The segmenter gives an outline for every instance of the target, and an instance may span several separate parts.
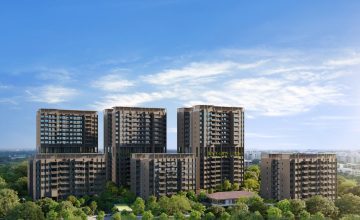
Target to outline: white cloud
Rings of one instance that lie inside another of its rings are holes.
[[[37,78],[41,79],[42,80],[62,81],[68,81],[72,79],[73,72],[72,74],[69,70],[62,68],[51,68],[43,67],[38,70],[40,73],[37,74]]]
[[[115,74],[112,74],[104,76],[98,80],[93,82],[92,85],[93,87],[101,89],[107,91],[121,91],[129,87],[131,87],[135,85],[136,84],[132,81],[127,80],[122,78],[121,76]]]
[[[165,99],[174,98],[175,96],[174,92],[168,91],[164,91],[162,92],[157,92],[145,93],[141,92],[132,94],[115,94],[107,95],[101,99],[101,101],[96,102],[94,107],[100,110],[101,110],[115,106],[138,106],[143,105],[146,103],[157,101]]]
[[[325,65],[334,66],[338,67],[341,66],[347,66],[360,65],[360,55],[358,54],[354,54],[353,56],[345,58],[341,58],[329,60],[326,63],[325,61]]]
[[[9,104],[16,105],[19,103],[14,99],[16,98],[0,98],[0,104]]]
[[[323,54],[306,54],[300,51],[271,51],[261,50],[259,55],[253,51],[238,51],[222,51],[216,61],[211,62],[207,61],[189,62],[180,67],[166,69],[153,74],[140,76],[135,87],[147,92],[113,94],[102,97],[95,105],[103,108],[118,105],[136,106],[167,99],[172,99],[180,106],[188,106],[200,104],[209,104],[231,106],[243,106],[251,115],[251,119],[260,115],[273,116],[294,115],[309,111],[315,107],[322,105],[336,105],[348,103],[345,87],[339,79],[350,76],[351,69],[340,66],[333,66],[323,60],[330,60]],[[120,87],[126,83],[120,82]],[[330,55],[334,58],[334,54]]]
[[[228,61],[215,62],[211,63],[207,62],[194,62],[189,64],[184,67],[177,69],[168,69],[156,74],[149,75],[144,77],[144,80],[149,83],[159,85],[170,85],[181,82],[185,81],[190,82],[194,80],[203,79],[208,80],[214,77],[225,75],[235,70],[239,70],[250,69],[255,68],[261,65],[266,61],[261,60],[257,62],[245,64]]]
[[[45,86],[37,88],[33,88],[26,90],[26,92],[29,96],[30,101],[48,103],[52,104],[65,102],[70,100],[75,96],[77,95],[77,90],[60,86],[52,85],[48,85],[50,86]]]
[[[243,106],[247,110],[263,115],[271,116],[290,115],[308,111],[314,106],[326,103],[335,103],[342,95],[338,87],[331,85],[324,85],[309,83],[305,85],[299,85],[294,81],[289,81],[285,79],[270,79],[262,77],[260,78],[250,78],[235,80],[224,83],[222,90],[210,90],[201,92],[199,96],[194,98],[202,101],[194,101],[191,99],[188,100],[188,105],[200,104],[211,104],[233,106]]]

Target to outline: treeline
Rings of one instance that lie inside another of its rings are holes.
[[[0,166],[0,218],[11,219],[57,220],[61,219],[70,220],[85,220],[88,216],[96,215],[98,220],[104,219],[105,213],[109,213],[112,219],[136,219],[140,214],[144,220],[157,219],[163,220],[168,219],[213,220],[217,219],[224,220],[233,220],[237,219],[252,220],[323,220],[327,219],[354,220],[360,220],[360,185],[356,179],[351,179],[338,175],[338,200],[332,201],[319,195],[305,200],[298,200],[266,201],[258,196],[247,198],[242,198],[233,206],[226,208],[218,206],[210,206],[206,194],[218,191],[227,191],[240,189],[258,192],[260,184],[260,171],[258,166],[249,166],[244,175],[244,185],[240,186],[226,181],[214,189],[200,192],[197,196],[194,192],[180,192],[176,195],[169,197],[164,196],[159,198],[153,196],[146,200],[137,197],[126,188],[118,187],[113,182],[108,182],[104,191],[98,195],[80,197],[70,196],[62,201],[55,201],[49,198],[45,198],[34,202],[27,196],[26,177],[27,166],[25,162],[10,164]],[[132,212],[125,211],[119,212],[114,208],[114,204],[123,204],[132,207]]]
[[[19,196],[22,197],[28,198],[27,183],[27,162],[25,159],[24,161],[7,163],[8,164],[1,164],[0,167],[0,188],[9,188],[14,190],[17,191]]]

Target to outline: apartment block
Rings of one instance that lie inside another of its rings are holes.
[[[131,154],[136,153],[166,153],[166,110],[162,108],[121,107],[114,107],[111,109],[106,109],[104,112],[104,145],[108,160],[108,170],[109,168],[108,178],[118,185],[126,186],[130,186],[130,164]]]
[[[70,195],[76,195],[81,196],[99,193],[104,189],[106,178],[106,169],[105,156],[98,153],[98,116],[96,111],[63,110],[55,109],[41,109],[37,111],[36,122],[36,140],[37,154],[29,160],[28,173],[28,188],[30,195],[34,200],[46,197],[50,197],[56,199],[63,199]]]
[[[34,200],[40,199],[46,197],[52,198],[56,200],[65,199],[70,195],[80,196],[97,194],[103,190],[106,183],[106,164],[104,155],[98,154],[39,154],[29,160],[28,172],[29,184],[29,192]]]
[[[36,140],[37,153],[98,153],[98,116],[96,111],[58,110],[60,109],[41,109],[37,111],[36,124],[37,127]]]
[[[144,154],[133,154],[131,158],[131,189],[136,195],[146,199],[147,198],[152,195],[159,197],[159,196],[172,195],[180,191],[184,191],[195,190],[195,158],[193,154],[186,153],[182,154],[151,153],[146,153]]]
[[[188,108],[179,108],[177,112],[177,131],[178,153],[194,153],[196,160],[196,190],[215,188],[225,180],[229,180],[233,183],[238,183],[241,185],[243,181],[244,165],[244,109],[241,107],[229,107],[206,105],[199,105]]]
[[[260,193],[263,198],[276,200],[289,199],[305,199],[315,195],[321,195],[329,198],[335,201],[337,194],[337,160],[335,154],[305,154],[297,153],[295,154],[263,154],[261,160],[261,186]]]

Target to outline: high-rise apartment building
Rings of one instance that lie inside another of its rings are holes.
[[[162,108],[151,108],[129,107],[114,107],[111,109],[106,109],[104,112],[104,145],[108,160],[108,177],[114,182],[119,185],[126,186],[130,186],[130,162],[131,154],[136,153],[166,153],[166,110]]]
[[[98,116],[96,111],[61,110],[55,109],[41,109],[37,111],[37,137],[36,139],[37,153],[98,153]]]
[[[158,153],[148,153],[142,154],[132,154],[131,163],[131,189],[136,195],[146,199],[147,198],[152,195],[159,197],[159,196],[172,195],[180,191],[186,191],[195,190],[195,158],[193,154],[180,154]]]
[[[213,189],[219,186],[226,179],[234,183],[242,184],[243,180],[244,166],[244,110],[240,107],[227,107],[207,105],[198,105],[188,108],[179,108],[177,114],[177,131],[178,153],[193,153],[196,158],[196,189]]]
[[[316,195],[321,195],[329,198],[335,201],[337,194],[337,160],[335,154],[287,154],[263,154],[261,160],[261,188],[260,193],[263,198],[276,200],[289,199],[304,199]]]
[[[102,191],[106,181],[106,166],[104,154],[98,154],[98,119],[97,112],[93,111],[64,110],[52,109],[40,109],[37,113],[36,121],[37,133],[36,142],[37,154],[29,160],[28,175],[28,186],[29,192],[34,200],[46,197],[51,197],[57,199],[62,199],[72,194],[77,195],[91,195]]]

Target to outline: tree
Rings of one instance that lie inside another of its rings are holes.
[[[350,214],[356,214],[360,215],[360,197],[352,194],[344,194],[346,195],[342,195],[339,199],[337,199],[335,203],[336,205],[339,209],[341,215]]]
[[[260,169],[259,165],[252,165],[247,168],[248,171],[256,173],[256,174],[259,178],[260,174]]]
[[[201,215],[203,215],[206,209],[206,208],[202,203],[196,202],[192,202],[191,205],[192,210],[193,210],[197,211],[201,213]]]
[[[177,220],[185,220],[186,218],[184,214],[182,212],[178,211],[174,214],[174,219]]]
[[[189,193],[188,191],[186,195],[189,200],[196,202],[197,201],[197,197],[194,191],[189,191]]]
[[[299,216],[299,215],[302,211],[306,209],[306,206],[305,201],[298,199],[294,199],[290,200],[290,202],[291,211],[295,216]]]
[[[206,213],[206,214],[204,218],[206,220],[215,220],[216,219],[215,215],[211,212],[210,212]]]
[[[283,213],[283,217],[288,220],[295,220],[295,215],[290,211],[286,211],[284,212]]]
[[[244,180],[244,187],[249,190],[253,191],[258,192],[260,188],[260,185],[258,181],[254,179],[248,179]]]
[[[82,207],[82,209],[86,215],[91,215],[92,213],[92,211],[89,206],[84,206],[86,207]]]
[[[238,191],[240,187],[240,185],[239,184],[235,182],[234,184],[233,182],[232,189],[234,191]]]
[[[3,217],[4,217],[19,203],[19,199],[16,191],[15,191],[11,189],[1,189],[0,192],[0,218]]]
[[[120,212],[117,212],[113,214],[111,218],[111,220],[121,220],[121,216]]]
[[[41,209],[36,203],[28,201],[24,203],[20,203],[13,208],[6,217],[6,219],[12,219],[16,220],[17,219],[36,220],[45,220],[44,214]]]
[[[291,211],[291,204],[289,200],[285,199],[280,201],[276,204],[276,208],[277,207],[283,212]]]
[[[50,198],[45,198],[41,199],[36,202],[41,208],[43,212],[43,213],[47,213],[51,211],[52,210],[56,210],[56,209],[59,204],[57,202]]]
[[[255,211],[255,212],[250,214],[247,219],[248,220],[262,220],[264,219],[260,212],[259,211]]]
[[[104,220],[105,214],[105,212],[103,211],[99,211],[96,219],[99,220]]]
[[[355,188],[357,184],[355,180],[348,179],[343,176],[338,175],[340,176],[337,177],[338,187],[338,195],[342,195],[349,192],[354,186]]]
[[[311,214],[305,210],[301,210],[303,211],[300,211],[299,215],[297,216],[299,216],[299,220],[309,220],[311,216]]]
[[[80,204],[80,206],[83,206],[85,203],[85,198],[82,198],[78,199],[78,200]]]
[[[83,220],[87,220],[87,216],[83,211],[82,209],[75,208],[72,213],[76,219],[76,217],[79,218],[79,217]]]
[[[145,203],[143,199],[139,197],[138,196],[135,201],[131,207],[135,215],[138,215],[143,213],[145,209]]]
[[[232,186],[230,181],[226,179],[223,183],[222,189],[225,191],[230,191],[232,187]]]
[[[48,211],[50,212],[47,212],[46,216],[46,220],[58,220],[58,213],[56,211],[52,210]]]
[[[248,212],[249,210],[248,204],[247,206],[245,203],[244,203],[240,201],[239,200],[236,204],[228,208],[231,210],[231,213],[236,212]]]
[[[207,195],[205,191],[201,190],[198,196],[198,201],[203,202],[207,200]]]
[[[325,220],[325,217],[323,213],[319,212],[315,213],[314,215],[312,215],[310,219],[313,220]]]
[[[133,203],[136,199],[136,195],[131,191],[127,189],[123,189],[121,195],[122,199],[123,197],[123,202],[129,204]]]
[[[271,206],[267,211],[267,216],[269,220],[280,219],[282,216],[282,211],[278,208],[274,206]]]
[[[262,216],[265,216],[267,213],[267,207],[264,202],[262,198],[259,196],[257,195],[246,199],[245,202],[248,207],[249,207],[249,211],[252,212],[259,211]]]
[[[97,210],[97,205],[96,201],[92,201],[89,206],[92,212],[92,214],[95,214],[96,208]]]
[[[73,213],[76,209],[72,204],[70,201],[61,201],[57,207],[56,210],[59,214],[59,217],[61,217],[65,219],[68,219],[73,217]]]
[[[348,190],[347,189],[348,192],[353,194],[357,196],[360,196],[360,185],[356,185],[358,186],[355,186],[351,188]]]
[[[152,211],[145,211],[144,213],[143,211],[142,220],[152,220],[154,217],[151,212]]]
[[[174,195],[169,198],[165,196],[160,197],[158,203],[160,207],[161,212],[164,212],[168,214],[168,215],[172,215],[176,213],[176,212],[180,212],[184,213],[187,212],[191,210],[191,205],[189,201],[185,196]]]
[[[256,172],[248,171],[247,170],[244,174],[244,178],[245,180],[248,179],[253,179],[258,181],[258,176]]]
[[[231,216],[229,213],[225,212],[223,212],[220,217],[220,220],[230,220]]]
[[[20,196],[27,196],[28,194],[28,188],[27,190],[28,181],[26,176],[18,178],[12,186],[12,188],[16,191],[17,191]]]
[[[333,201],[329,200],[329,199],[319,195],[316,195],[306,200],[306,203],[307,211],[312,214],[319,212],[323,214],[327,217],[335,218],[336,217],[338,213],[338,209],[335,205]]]
[[[157,198],[154,196],[150,196],[147,201],[146,204],[146,210],[150,210],[154,215],[159,215],[160,213],[160,207],[158,203],[157,202]]]
[[[2,189],[7,188],[7,184],[5,180],[5,179],[0,176],[0,189]]]
[[[189,219],[192,220],[201,220],[201,213],[199,211],[193,210],[190,214],[190,215]]]
[[[162,213],[158,218],[160,220],[168,220],[169,218],[167,214],[166,213]]]
[[[207,212],[211,212],[212,213],[218,218],[225,212],[225,208],[220,206],[210,206],[207,210]]]
[[[71,195],[70,194],[67,198],[67,201],[70,201],[74,206],[77,200],[77,198],[75,196]]]
[[[115,183],[110,181],[109,180],[106,184],[106,191],[111,193],[113,195],[117,195],[119,194],[119,190]]]
[[[137,216],[133,213],[132,213],[122,216],[122,219],[125,220],[136,220],[137,218]]]
[[[350,214],[348,215],[346,215],[339,220],[360,220],[360,215],[356,215]]]

